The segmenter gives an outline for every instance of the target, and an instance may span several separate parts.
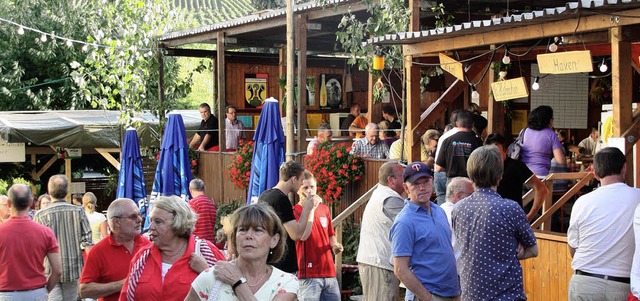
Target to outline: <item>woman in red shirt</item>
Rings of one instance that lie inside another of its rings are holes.
[[[160,197],[154,202],[150,215],[149,237],[152,242],[150,246],[142,249],[135,255],[131,262],[130,271],[122,289],[119,300],[131,301],[136,300],[184,300],[189,291],[191,282],[204,270],[213,265],[219,260],[226,260],[223,254],[211,243],[205,240],[196,240],[192,233],[197,217],[191,210],[186,202],[176,196]]]

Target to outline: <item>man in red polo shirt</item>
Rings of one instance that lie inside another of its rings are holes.
[[[121,198],[113,201],[108,208],[107,217],[108,223],[111,230],[111,234],[94,246],[89,253],[80,279],[79,292],[81,298],[96,298],[100,301],[115,301],[119,299],[119,294],[129,270],[130,261],[138,250],[150,244],[149,240],[140,235],[140,230],[142,221],[138,208],[132,199]]]
[[[9,219],[0,225],[0,275],[0,300],[46,300],[49,291],[53,289],[60,279],[62,272],[62,264],[59,250],[55,235],[50,228],[33,222],[28,214],[32,203],[32,195],[29,187],[23,184],[15,184],[9,190],[9,200],[7,206],[11,213]],[[49,277],[45,277],[43,262],[45,257],[49,260],[51,269]]]
[[[216,243],[215,236],[215,229],[217,209],[213,201],[208,198],[204,193],[205,188],[204,183],[201,179],[194,179],[190,182],[189,189],[191,195],[194,198],[187,203],[197,215],[197,221],[194,228],[193,234],[200,239],[206,239],[212,243]]]

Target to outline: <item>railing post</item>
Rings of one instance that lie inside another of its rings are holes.
[[[553,194],[553,180],[550,180],[548,176],[544,181],[546,185],[549,192],[546,197],[543,203],[542,208],[542,213],[544,214],[552,206]],[[548,231],[552,230],[551,229],[551,223],[552,219],[550,216],[548,219],[543,222],[541,226],[541,230]]]
[[[340,289],[342,289],[342,253],[335,255],[335,262],[336,276],[339,286]],[[342,245],[343,239],[343,223],[340,223],[335,229],[335,233],[337,242]]]

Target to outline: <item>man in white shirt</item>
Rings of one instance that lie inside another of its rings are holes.
[[[452,212],[458,202],[464,198],[468,197],[470,195],[474,192],[473,182],[469,178],[461,177],[454,177],[450,182],[446,190],[446,202],[440,206],[445,212],[450,227],[452,231],[451,241],[454,251],[454,255],[457,261],[460,256],[460,249],[458,245],[453,232],[452,222],[451,215],[452,217]]]
[[[243,123],[237,119],[237,108],[231,104],[226,107],[225,131],[226,145],[226,151],[235,151],[238,147],[239,142],[240,138],[245,139],[245,128]]]
[[[364,210],[360,231],[360,241],[356,260],[358,264],[360,278],[362,283],[363,295],[363,301],[385,301],[398,300],[399,286],[400,282],[393,272],[391,245],[389,238],[390,230],[396,216],[404,206],[404,200],[401,195],[404,191],[402,174],[405,169],[396,161],[390,161],[383,164],[379,170],[379,182]]]
[[[445,196],[446,192],[446,182],[447,180],[446,171],[436,171],[434,174],[434,189],[437,198],[437,202],[439,205],[443,204],[446,200]],[[459,131],[458,127],[455,127],[457,116],[460,110],[454,110],[450,116],[450,124],[455,125],[451,130],[445,131],[438,141],[437,144],[436,150],[434,155],[434,159],[437,159],[443,143],[446,139]]]
[[[582,140],[578,145],[579,148],[581,148],[581,152],[586,155],[595,155],[595,153],[599,148],[600,141],[599,140],[599,132],[597,128],[592,128],[591,133],[588,137]]]
[[[625,300],[630,290],[630,273],[635,247],[634,234],[632,229],[634,212],[640,201],[640,189],[628,186],[625,182],[626,166],[624,154],[618,148],[606,147],[594,156],[594,166],[596,177],[601,183],[601,187],[579,198],[572,209],[569,228],[567,234],[567,240],[570,252],[573,258],[571,266],[575,273],[572,277],[569,286],[569,300]]]
[[[316,138],[310,141],[307,147],[307,155],[311,155],[316,149],[318,144],[325,142],[330,142],[332,137],[332,131],[330,125],[326,123],[321,123],[318,127],[317,136]]]

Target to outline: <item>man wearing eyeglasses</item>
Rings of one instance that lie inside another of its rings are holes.
[[[129,265],[132,258],[140,249],[150,244],[149,240],[140,235],[142,219],[138,208],[133,200],[125,198],[113,200],[107,211],[107,220],[112,233],[94,246],[89,254],[80,279],[79,291],[81,298],[93,298],[102,301],[118,300],[119,294],[129,270]]]

